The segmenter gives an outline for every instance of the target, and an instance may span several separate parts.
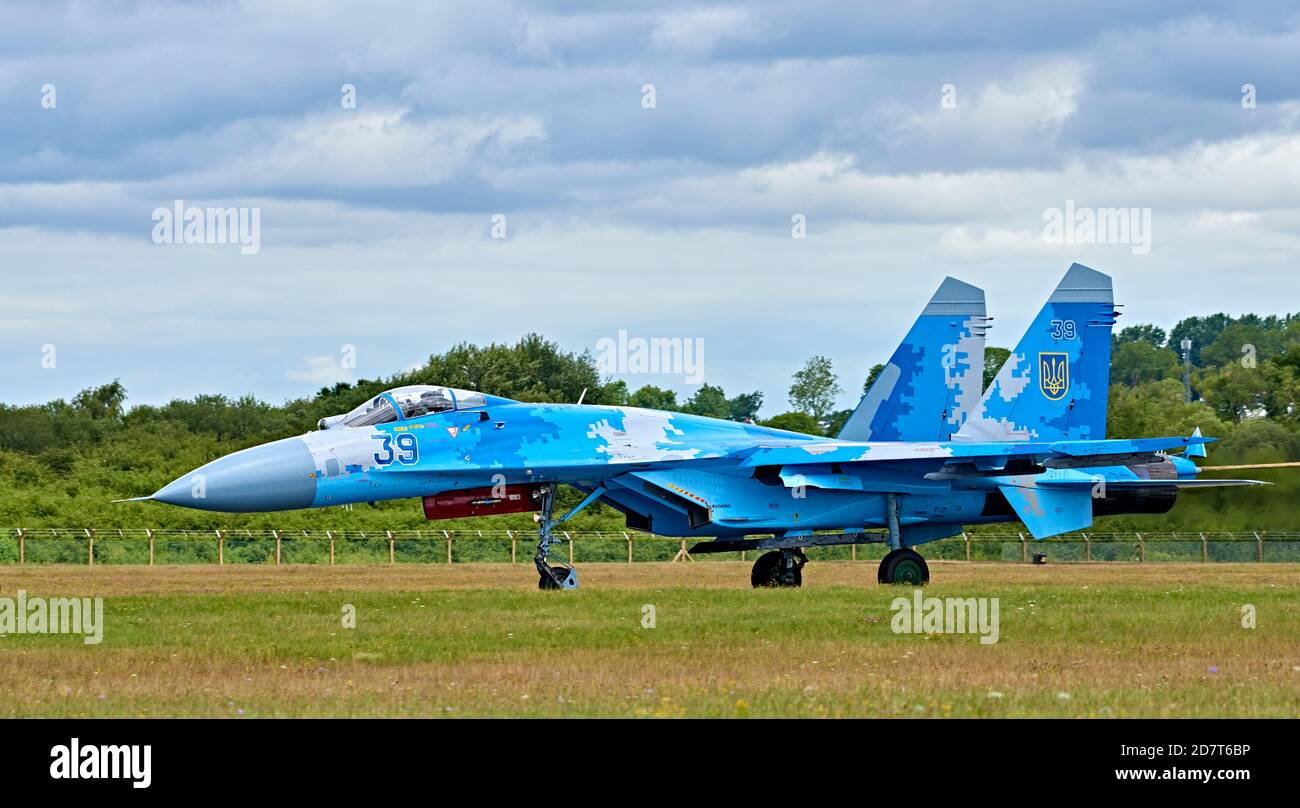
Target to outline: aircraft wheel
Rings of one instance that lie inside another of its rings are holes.
[[[882,559],[878,572],[878,581],[882,584],[902,584],[916,586],[925,585],[929,580],[928,566],[922,556],[910,548],[900,548],[889,553]]]
[[[538,585],[540,590],[557,590],[561,588],[551,576],[539,574],[539,583]],[[555,574],[558,579],[563,580],[567,577],[569,572],[568,568],[560,566],[552,566],[551,569]]]
[[[754,588],[784,586],[799,587],[802,583],[801,563],[795,562],[789,570],[785,569],[781,551],[771,551],[760,556],[754,564],[751,573],[751,583]]]

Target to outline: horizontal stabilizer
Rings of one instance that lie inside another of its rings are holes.
[[[1058,534],[1081,530],[1090,526],[1093,520],[1091,488],[1082,490],[1003,485],[998,487],[1035,539],[1042,539]]]
[[[1040,461],[1047,467],[1066,468],[1122,464],[1123,459],[1132,458],[1149,461],[1156,453],[1185,448],[1192,441],[1207,442],[1214,438],[1160,437],[1156,438],[1039,442],[884,442],[878,443],[825,440],[765,445],[743,451],[741,465],[747,467],[771,465],[838,464],[914,461],[943,464],[967,459],[981,469],[996,470],[1018,459],[1028,458]]]
[[[123,499],[109,501],[112,503],[139,502],[140,501],[151,501],[154,499],[153,495]]]
[[[1081,440],[1079,441],[1060,441],[1049,444],[1051,451],[1057,454],[1078,457],[1096,458],[1114,454],[1118,440]],[[1184,445],[1197,445],[1214,441],[1218,439],[1197,436],[1181,439],[1172,437],[1131,439],[1127,443],[1134,451],[1165,451],[1179,446],[1179,440]]]

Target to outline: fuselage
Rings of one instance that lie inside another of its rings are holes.
[[[227,512],[273,511],[421,497],[443,492],[499,486],[566,484],[587,491],[602,489],[602,501],[627,513],[629,527],[670,535],[715,536],[884,527],[889,522],[888,495],[897,495],[899,524],[918,542],[953,534],[965,524],[1016,520],[997,492],[999,486],[1018,482],[1014,474],[931,480],[916,472],[908,451],[935,452],[947,444],[863,443],[863,451],[892,452],[898,460],[869,466],[816,463],[821,445],[842,446],[843,442],[733,421],[632,407],[565,404],[529,404],[484,396],[483,404],[370,425],[322,429],[230,454],[183,476],[154,495],[152,499],[188,507]],[[1134,480],[1140,472],[1124,465],[1047,471],[1034,479]],[[774,447],[802,447],[809,460],[792,473],[780,466],[754,465],[754,453]],[[1172,457],[1174,473],[1180,477],[1196,474],[1191,462]]]

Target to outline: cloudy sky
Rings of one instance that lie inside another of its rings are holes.
[[[705,382],[766,393],[768,414],[784,409],[790,374],[811,354],[831,356],[852,404],[869,365],[885,360],[930,293],[948,273],[987,289],[994,344],[1011,345],[1073,260],[1114,274],[1125,321],[1170,325],[1189,313],[1300,311],[1300,13],[1286,3],[1000,2],[991,10],[964,3],[573,4],[361,3],[3,4],[0,21],[0,402],[25,403],[72,396],[79,388],[121,377],[136,404],[213,392],[283,401],[339,380],[392,374],[460,341],[510,341],[535,330],[577,351],[617,334],[702,339]],[[156,244],[155,210],[195,206],[250,209],[260,215],[260,250],[245,255],[238,244]],[[1045,236],[1045,212],[1066,207],[1150,209],[1150,243],[1055,243]],[[628,377],[692,392],[681,376]],[[342,367],[343,346],[355,346],[356,368]],[[793,216],[804,216],[807,237],[794,238]]]

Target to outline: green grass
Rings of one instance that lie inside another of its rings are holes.
[[[405,716],[1297,716],[1300,712],[1300,569],[1293,565],[1057,566],[1043,572],[1018,565],[942,565],[924,595],[1000,598],[1000,642],[982,646],[975,635],[897,635],[891,629],[891,600],[911,593],[874,585],[874,564],[836,562],[810,566],[804,589],[753,591],[744,586],[747,564],[595,566],[597,580],[576,593],[537,593],[527,568],[492,564],[433,570],[397,567],[391,585],[373,583],[384,571],[371,568],[361,586],[344,571],[292,567],[261,572],[256,585],[244,583],[246,571],[226,569],[205,584],[200,570],[146,569],[126,583],[111,570],[25,569],[0,576],[0,595],[24,586],[31,594],[106,595],[105,642],[88,647],[76,636],[6,636],[0,639],[0,714],[15,716]],[[1241,607],[1248,602],[1257,610],[1258,628],[1242,628]],[[341,626],[344,604],[356,606],[357,628]],[[656,628],[641,626],[646,604],[655,606]]]

